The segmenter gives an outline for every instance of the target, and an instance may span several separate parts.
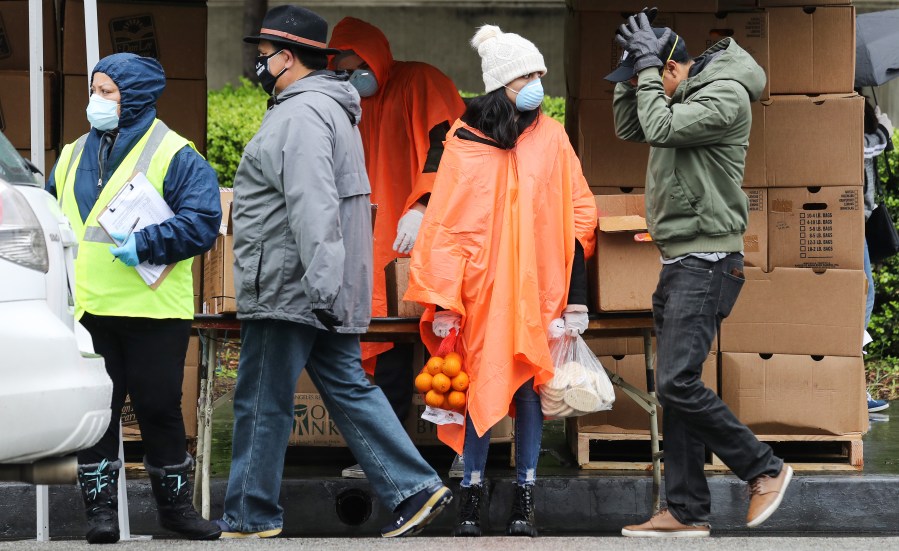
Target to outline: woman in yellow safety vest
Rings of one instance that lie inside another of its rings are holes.
[[[212,247],[222,218],[216,173],[190,142],[156,119],[156,102],[166,86],[164,70],[155,59],[124,53],[104,57],[93,70],[86,114],[92,130],[64,148],[47,184],[80,239],[75,265],[75,315],[91,335],[95,351],[103,356],[113,387],[110,424],[97,444],[78,453],[78,474],[88,521],[87,540],[91,543],[109,543],[119,541],[117,506],[119,420],[127,393],[140,425],[146,455],[144,461],[151,480],[161,526],[192,539],[215,539],[221,534],[216,525],[203,519],[192,506],[189,479],[191,457],[185,452],[185,432],[180,409],[183,369],[194,311],[191,259]],[[133,225],[107,234],[97,219],[113,198],[138,173],[143,173],[175,215],[158,224],[140,223],[138,212]],[[171,266],[167,275],[155,289],[146,283],[135,267],[142,265]]]

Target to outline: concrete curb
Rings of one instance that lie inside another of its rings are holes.
[[[882,534],[899,532],[899,476],[860,475],[806,476],[796,475],[781,508],[763,527],[751,533]],[[542,535],[565,535],[615,533],[624,525],[646,520],[650,514],[651,478],[643,476],[539,477],[536,494],[538,526]],[[391,515],[372,495],[368,481],[334,478],[287,479],[282,483],[281,504],[284,509],[284,536],[377,536],[380,528],[391,520]],[[713,498],[712,531],[732,535],[748,535],[744,520],[748,499],[748,487],[733,476],[710,476],[709,481]],[[35,534],[34,487],[24,484],[0,484],[0,538],[33,538]],[[84,514],[79,491],[75,486],[57,486],[50,489],[51,538],[82,537],[84,529]],[[148,479],[131,479],[128,483],[131,527],[132,533],[173,537],[156,524],[155,504]],[[482,523],[485,533],[502,534],[511,505],[514,482],[510,477],[489,480],[482,512]],[[450,535],[459,503],[455,502],[423,533],[434,536]],[[220,518],[227,480],[214,480],[212,486],[212,518]]]

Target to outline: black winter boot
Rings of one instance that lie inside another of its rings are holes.
[[[453,533],[454,537],[478,537],[482,535],[480,524],[480,504],[483,492],[483,486],[479,484],[468,487],[461,487],[461,499],[457,523]]]
[[[516,491],[512,506],[512,511],[509,520],[507,530],[507,535],[512,536],[520,536],[537,537],[537,531],[535,524],[534,498],[533,494],[534,490],[534,484],[528,484],[526,485],[516,485]]]
[[[88,526],[86,537],[88,543],[94,544],[117,543],[120,537],[117,504],[118,479],[121,460],[110,462],[104,459],[101,463],[78,465],[78,478],[85,507]]]
[[[191,486],[188,476],[193,462],[191,457],[187,456],[185,462],[180,465],[176,465],[159,468],[149,465],[145,458],[144,465],[150,477],[152,490],[157,503],[158,515],[159,522],[162,527],[178,533],[191,540],[209,540],[218,539],[221,534],[221,529],[215,523],[202,518],[198,512],[193,508]]]

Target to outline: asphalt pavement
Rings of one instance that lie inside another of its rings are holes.
[[[195,549],[233,551],[255,550],[274,551],[286,550],[347,551],[357,550],[376,551],[381,549],[419,551],[453,550],[516,551],[539,550],[568,551],[656,551],[703,550],[730,551],[838,551],[871,549],[881,551],[899,548],[899,537],[858,538],[854,537],[716,537],[705,539],[668,539],[664,541],[649,538],[641,540],[605,536],[601,537],[552,537],[531,539],[500,537],[469,539],[419,537],[394,540],[375,538],[301,538],[297,539],[281,538],[265,540],[229,540],[213,542],[191,542],[176,540],[157,540],[121,543],[107,549],[121,549],[125,551],[162,551]],[[82,541],[54,541],[47,544],[30,541],[0,542],[0,551],[48,550],[52,551],[96,549]]]

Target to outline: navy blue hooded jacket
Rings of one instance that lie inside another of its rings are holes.
[[[156,117],[156,102],[166,86],[163,67],[154,59],[127,53],[120,53],[104,57],[96,66],[93,73],[101,72],[109,76],[118,87],[121,95],[119,126],[117,130],[106,132],[91,128],[76,174],[74,193],[82,219],[86,220],[96,202],[101,190],[98,184],[101,176],[104,187],[125,156],[147,131]],[[186,146],[173,157],[163,184],[163,197],[174,213],[174,217],[160,224],[148,226],[135,234],[138,259],[155,264],[171,264],[201,254],[212,247],[218,233],[222,216],[217,177],[209,163],[191,147]],[[103,134],[111,134],[114,140],[101,172],[99,164],[99,150]],[[55,166],[45,188],[56,197]]]

